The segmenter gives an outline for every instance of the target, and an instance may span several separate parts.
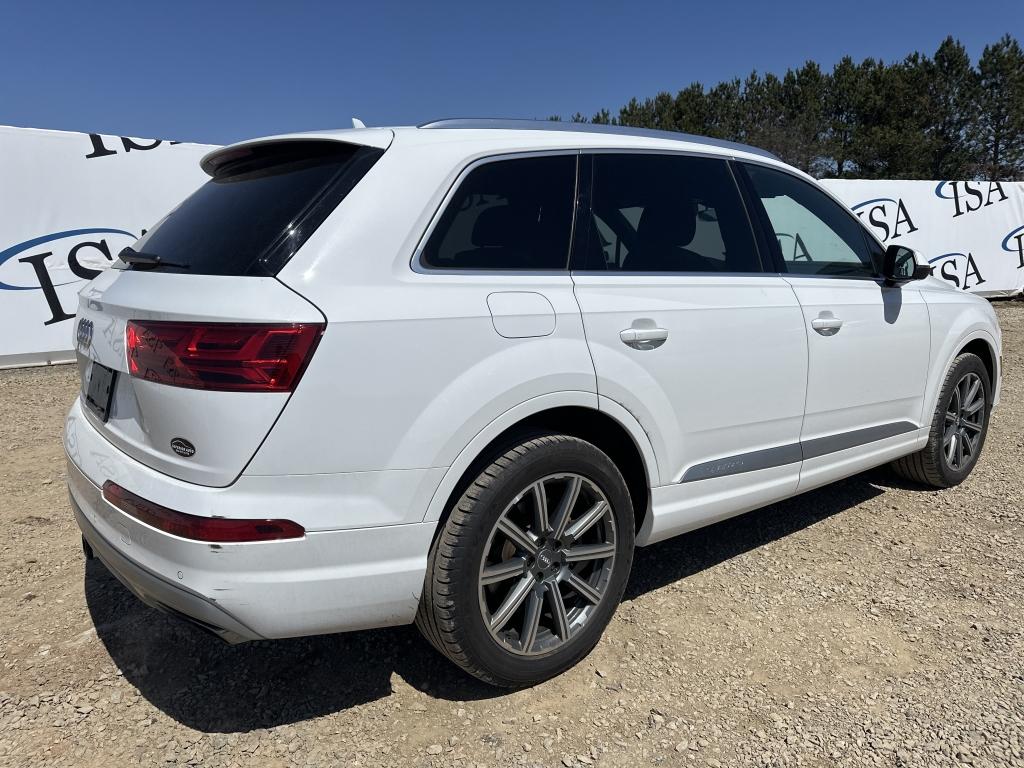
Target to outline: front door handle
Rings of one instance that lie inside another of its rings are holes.
[[[668,334],[668,330],[661,328],[634,328],[624,329],[620,334],[620,338],[623,343],[635,349],[642,350],[649,350],[654,349],[660,346],[667,340]]]
[[[811,321],[811,327],[822,336],[833,336],[838,333],[843,324],[842,319],[835,317],[832,312],[826,311],[822,311],[819,316]]]

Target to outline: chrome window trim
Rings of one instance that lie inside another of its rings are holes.
[[[548,276],[569,275],[569,269],[576,215],[576,205],[579,195],[579,157],[582,151],[578,148],[532,151],[511,151],[477,158],[464,166],[459,172],[432,215],[425,230],[418,241],[410,261],[410,267],[416,274],[433,275],[489,276]],[[453,269],[429,266],[423,262],[423,254],[426,245],[458,190],[469,174],[476,169],[486,164],[511,160],[552,156],[577,156],[577,162],[569,248],[566,254],[565,268],[541,270],[477,269]]]
[[[418,274],[450,274],[468,276],[490,275],[551,276],[559,274],[588,274],[687,275],[769,275],[777,273],[769,270],[758,248],[753,222],[740,193],[738,183],[733,175],[736,191],[748,219],[755,250],[762,267],[762,271],[746,272],[638,272],[595,269],[591,270],[571,269],[572,254],[578,210],[573,208],[569,252],[565,269],[449,269],[423,264],[423,252],[444,211],[451,203],[466,176],[481,165],[511,160],[576,154],[581,160],[590,155],[666,155],[719,160],[729,166],[729,161],[748,162],[743,158],[711,152],[680,148],[624,147],[600,146],[517,152],[513,151],[480,157],[463,167],[433,213],[417,244],[410,262],[411,269]],[[580,205],[580,165],[578,160],[575,202]],[[774,164],[764,163],[767,168],[776,168]]]
[[[585,148],[580,151],[583,156],[603,154],[633,154],[693,157],[717,160],[725,164],[733,183],[747,222],[750,236],[753,243],[755,256],[762,268],[758,271],[730,272],[700,271],[657,272],[613,270],[571,270],[572,275],[635,276],[725,276],[731,277],[742,276],[770,276],[778,274],[770,269],[771,265],[767,263],[758,246],[755,228],[730,162],[743,160],[732,155],[688,149],[660,148],[618,148],[602,147],[600,148]],[[766,163],[766,167],[775,167]]]
[[[841,210],[854,219],[864,233],[876,243],[884,251],[886,247],[860,218],[847,205],[828,189],[821,185],[817,179],[807,178],[795,173],[785,164],[776,164],[764,162],[759,158],[732,158],[737,162],[752,165],[757,165],[780,172],[811,186],[821,192],[839,206]],[[883,280],[882,276],[876,273],[872,276],[819,275],[832,279],[868,279]],[[780,273],[787,275],[792,273]]]

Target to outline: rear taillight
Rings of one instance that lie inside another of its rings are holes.
[[[233,519],[196,516],[169,509],[138,496],[109,480],[103,484],[103,497],[114,506],[130,516],[157,529],[182,538],[212,543],[234,543],[268,541],[302,538],[305,534],[304,527],[292,521],[279,519]]]
[[[289,392],[294,389],[311,357],[323,330],[323,324],[274,324],[177,322],[131,320],[127,323],[126,338],[128,370],[131,376],[173,386],[221,391]]]

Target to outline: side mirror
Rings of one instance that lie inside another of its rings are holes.
[[[931,275],[932,267],[926,264],[922,264],[919,254],[912,249],[894,244],[888,246],[884,255],[882,275],[887,285],[891,286],[925,278]]]

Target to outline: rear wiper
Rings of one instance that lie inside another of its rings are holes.
[[[190,265],[182,263],[166,260],[159,255],[135,251],[131,246],[123,248],[118,255],[119,260],[127,264],[153,267],[164,266],[185,269],[190,269]]]

